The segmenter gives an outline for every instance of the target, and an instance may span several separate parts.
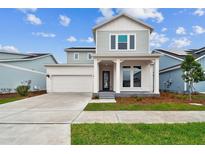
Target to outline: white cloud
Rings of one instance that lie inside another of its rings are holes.
[[[56,35],[52,33],[40,32],[32,32],[32,35],[37,36],[48,38],[52,38],[56,37]]]
[[[176,30],[176,34],[181,35],[185,35],[186,33],[186,29],[183,27],[178,27]]]
[[[182,38],[176,39],[172,39],[172,41],[170,45],[169,46],[170,48],[175,49],[183,49],[185,47],[189,46],[191,44],[191,40],[187,39],[189,38],[183,37]]]
[[[110,8],[102,8],[98,10],[101,12],[102,16],[97,18],[96,23],[99,23],[104,21],[112,17],[113,17],[114,13],[114,11]]]
[[[156,32],[153,32],[150,37],[150,46],[157,48],[161,47],[161,46],[169,40],[168,36],[167,38],[165,34],[160,34]]]
[[[158,9],[140,8],[122,8],[114,10],[115,9],[107,8],[103,8],[98,10],[101,12],[102,16],[97,18],[96,22],[98,23],[106,20],[112,17],[116,14],[123,13],[125,13],[136,18],[143,19],[150,19],[148,18],[156,20],[158,23],[162,21],[163,21],[164,18],[161,12],[158,11]]]
[[[59,15],[59,20],[61,21],[59,21],[62,26],[68,26],[70,24],[71,20],[70,18],[64,15]]]
[[[81,39],[81,42],[84,42],[91,43],[95,40],[91,37],[86,38],[88,39]]]
[[[161,30],[161,32],[166,32],[168,29],[165,27],[164,26]]]
[[[36,16],[33,14],[27,14],[26,19],[30,24],[37,25],[41,25],[42,23],[41,19]]]
[[[136,18],[143,19],[153,19],[157,21],[158,23],[162,22],[164,18],[161,12],[158,11],[158,9],[144,8],[120,8],[122,9],[117,9],[117,12],[122,13],[126,13]]]
[[[25,13],[31,12],[32,13],[37,11],[37,8],[20,8],[16,9],[22,12]]]
[[[0,50],[7,52],[10,52],[19,53],[19,51],[16,47],[9,45],[2,46],[0,43]]]
[[[197,26],[192,26],[193,30],[193,33],[196,34],[201,34],[205,33],[205,29],[203,27],[196,25]]]
[[[195,10],[193,14],[199,16],[203,16],[205,13],[204,9],[200,8],[199,8]]]
[[[71,36],[66,39],[68,42],[76,42],[78,40],[73,36]]]

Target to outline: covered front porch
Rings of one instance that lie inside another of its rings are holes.
[[[129,56],[128,54],[123,56],[119,56],[111,55],[107,54],[102,56],[103,55],[95,54],[94,57],[94,77],[93,92],[95,96],[101,96],[105,98],[118,97],[141,96],[159,96],[159,55],[150,55],[152,54],[145,55]]]

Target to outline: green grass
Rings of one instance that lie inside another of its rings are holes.
[[[198,106],[182,103],[168,103],[150,104],[141,104],[143,105],[137,104],[126,104],[108,103],[89,103],[85,108],[84,110],[87,111],[110,111],[123,110],[127,110],[131,111],[136,110],[144,110],[148,111],[152,110],[161,111],[183,111],[200,110],[205,110],[205,106]]]
[[[151,144],[158,145],[171,145],[175,144],[180,145],[184,144],[188,145],[197,144],[205,144],[205,123],[188,123],[186,124],[72,124],[71,129],[71,143],[75,145],[102,145],[109,144],[113,145],[115,144],[119,145],[120,144],[130,144],[151,145]]]
[[[5,98],[0,98],[0,104],[3,104],[11,102],[22,99],[25,97],[15,96],[17,97]]]

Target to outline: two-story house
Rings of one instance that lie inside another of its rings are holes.
[[[160,54],[151,54],[149,47],[149,37],[153,30],[152,27],[126,14],[120,14],[98,25],[93,28],[93,34],[96,46],[97,47],[75,47],[66,49],[68,60],[67,64],[47,65],[47,72],[48,76],[47,81],[47,92],[92,92],[94,95],[102,97],[125,96],[148,96],[159,95],[159,60]]]

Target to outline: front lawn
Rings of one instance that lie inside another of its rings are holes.
[[[106,145],[112,144],[110,145],[118,144],[116,145],[123,144],[129,144],[152,145],[150,144],[159,145],[180,145],[184,144],[188,145],[197,144],[205,144],[205,123],[189,123],[185,124],[71,124],[71,143],[75,145]]]
[[[17,97],[5,98],[0,98],[0,104],[3,104],[15,101],[25,98],[26,97],[15,96]]]
[[[134,111],[134,110],[153,111],[189,111],[195,110],[196,111],[201,110],[205,110],[205,106],[199,106],[182,103],[168,103],[150,104],[128,104],[110,103],[89,103],[85,108],[84,110],[87,111],[110,111],[125,110]]]

